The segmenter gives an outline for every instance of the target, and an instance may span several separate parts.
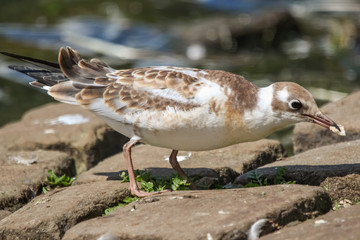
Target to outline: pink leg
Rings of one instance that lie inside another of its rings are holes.
[[[137,184],[132,161],[131,154],[131,148],[139,141],[136,139],[130,139],[123,147],[123,153],[125,158],[128,171],[129,178],[130,184],[129,189],[132,195],[134,195],[138,197],[144,197],[152,195],[159,194],[164,192],[168,192],[170,190],[166,190],[157,192],[153,192],[149,193],[149,192],[140,191],[140,190]]]
[[[190,183],[190,186],[189,186],[191,190],[196,190],[196,188],[194,184],[190,181],[188,177],[179,164],[177,160],[177,158],[178,150],[172,150],[171,154],[169,158],[169,161],[172,167],[179,175],[184,177],[186,178],[188,183]]]

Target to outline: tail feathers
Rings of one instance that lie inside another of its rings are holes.
[[[9,66],[9,68],[27,75],[37,80],[32,82],[29,85],[46,90],[47,90],[49,95],[53,96],[56,100],[67,103],[74,104],[78,104],[75,96],[83,90],[83,89],[88,87],[97,89],[99,93],[103,92],[106,86],[106,81],[96,81],[100,83],[95,83],[95,79],[107,79],[106,74],[113,71],[107,64],[97,59],[93,59],[89,62],[82,59],[78,52],[74,51],[70,47],[60,48],[59,57],[59,64],[37,59],[4,52],[0,52],[1,54],[21,60],[30,63],[39,68],[24,66]]]
[[[56,85],[57,83],[69,80],[61,71],[59,64],[43,60],[33,58],[6,52],[0,52],[0,54],[14,58],[29,63],[36,67],[20,66],[9,66],[10,69],[20,72],[29,76],[37,80],[32,82],[31,81],[30,85],[47,90],[52,86]]]
[[[30,67],[24,66],[9,66],[10,69],[20,72],[29,76],[37,80],[30,83],[33,86],[46,89],[44,86],[50,87],[56,85],[56,84],[64,81],[68,81],[68,80],[65,75],[60,72],[61,71],[55,72],[53,72],[49,70],[45,69],[38,69]]]
[[[57,100],[63,102],[73,104],[77,104],[75,97],[77,93],[81,91],[85,87],[81,84],[76,84],[68,79],[64,74],[60,73],[54,73],[44,69],[35,69],[30,67],[22,66],[9,66],[9,68],[14,70],[25,74],[37,80],[30,82],[30,85],[38,88],[46,90],[49,95],[53,97]]]
[[[87,85],[98,86],[98,84],[93,83],[97,77],[105,77],[107,73],[111,72],[111,68],[105,63],[97,59],[93,59],[89,62],[82,59],[80,55],[69,47],[61,48],[59,54],[59,64],[61,69],[65,76],[75,82],[82,83]]]
[[[59,52],[59,64],[38,59],[5,52],[0,52],[1,54],[21,60],[31,64],[37,67],[17,66],[10,66],[8,67],[14,70],[23,73],[38,80],[31,85],[37,86],[41,86],[43,85],[51,87],[58,83],[70,80],[76,83],[86,86],[99,86],[99,84],[95,84],[94,82],[96,78],[106,78],[106,74],[114,70],[107,65],[107,64],[98,59],[93,59],[89,62],[81,58],[78,52],[68,47],[62,47]]]

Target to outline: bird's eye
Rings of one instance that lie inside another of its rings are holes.
[[[298,100],[296,99],[294,99],[289,102],[289,107],[293,110],[298,110],[302,107],[302,103]]]

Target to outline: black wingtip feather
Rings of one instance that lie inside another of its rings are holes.
[[[51,62],[43,60],[25,56],[20,55],[12,53],[1,51],[0,50],[0,54],[10,57],[27,62],[36,66],[47,68],[50,70],[54,71],[60,71],[60,67],[58,63]]]

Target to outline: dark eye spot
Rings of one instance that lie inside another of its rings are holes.
[[[295,99],[293,101],[292,99],[289,103],[289,107],[294,110],[300,110],[298,109],[302,108],[303,105],[302,104],[299,100]]]

